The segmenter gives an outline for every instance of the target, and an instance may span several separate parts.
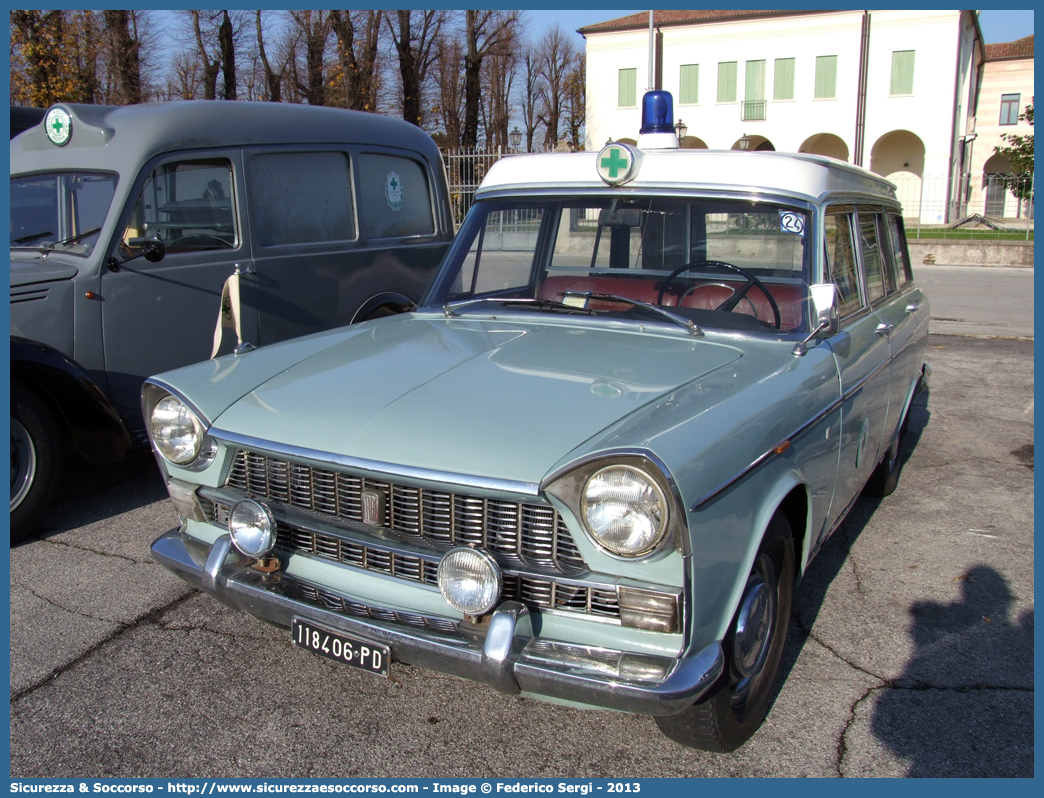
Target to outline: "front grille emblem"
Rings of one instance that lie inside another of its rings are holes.
[[[383,525],[385,510],[385,498],[382,492],[367,489],[362,491],[361,496],[363,522],[371,526],[379,526]]]

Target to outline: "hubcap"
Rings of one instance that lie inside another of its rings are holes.
[[[774,597],[771,590],[764,581],[758,580],[749,584],[743,599],[737,619],[734,640],[733,662],[736,671],[743,678],[747,678],[757,673],[763,666],[771,638]]]
[[[34,445],[30,436],[22,424],[12,416],[10,420],[11,444],[11,493],[10,508],[12,512],[22,503],[32,486],[37,465],[37,459]]]

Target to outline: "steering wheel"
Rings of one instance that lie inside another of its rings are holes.
[[[732,312],[753,286],[757,286],[767,299],[773,312],[776,329],[781,329],[781,318],[778,306],[773,296],[760,279],[748,271],[726,262],[720,261],[693,261],[674,270],[661,285],[656,305],[662,306],[664,295],[670,284],[683,272],[694,269],[705,269],[711,267],[725,268],[738,274],[746,280],[745,284],[734,291],[732,295],[715,309]]]

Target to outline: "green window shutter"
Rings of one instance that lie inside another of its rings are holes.
[[[794,100],[795,66],[795,58],[775,59],[774,76],[774,85],[773,100]]]
[[[721,103],[730,102],[736,102],[737,96],[737,88],[738,62],[719,62],[718,67],[718,75],[717,102]]]
[[[890,95],[909,95],[913,93],[914,62],[915,50],[893,51],[892,56]]]
[[[699,101],[698,97],[699,69],[699,64],[689,64],[680,66],[680,81],[679,104],[697,104]]]
[[[745,82],[745,92],[744,99],[749,102],[752,101],[765,101],[766,60],[746,61]]]
[[[814,98],[836,98],[837,55],[830,56],[817,56],[816,61],[815,86]]]
[[[618,100],[618,107],[633,107],[637,105],[636,99],[637,77],[637,68],[619,69]]]

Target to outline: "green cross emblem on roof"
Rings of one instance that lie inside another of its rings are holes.
[[[600,151],[597,157],[596,164],[598,173],[602,180],[611,184],[617,184],[622,183],[633,177],[635,162],[634,155],[626,145],[618,144],[608,144]]]
[[[57,107],[50,109],[46,115],[44,124],[45,130],[49,140],[56,145],[63,146],[68,143],[71,137],[72,129],[71,119],[68,113],[64,109]]]

